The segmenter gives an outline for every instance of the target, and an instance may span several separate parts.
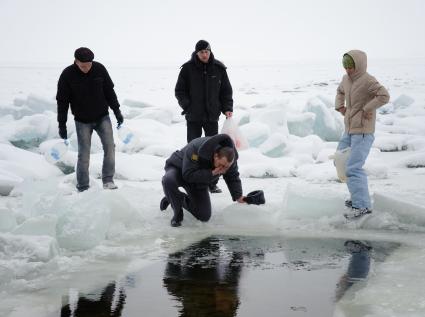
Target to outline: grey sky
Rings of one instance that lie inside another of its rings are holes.
[[[223,61],[265,61],[339,58],[346,51],[353,48],[365,50],[369,56],[376,58],[425,57],[425,1],[419,0],[293,0],[222,0],[212,1],[176,0],[36,0],[0,0],[0,36],[1,40],[0,63],[32,62],[37,63],[63,63],[72,60],[73,51],[80,46],[90,47],[95,53],[97,60],[104,62],[130,64],[167,63],[182,62],[189,57],[197,40],[202,38],[209,41],[216,56]]]

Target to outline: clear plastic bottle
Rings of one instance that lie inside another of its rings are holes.
[[[117,128],[118,132],[118,136],[123,143],[127,145],[133,142],[134,142],[135,135],[134,134],[128,127],[122,125]]]
[[[49,149],[45,154],[46,159],[51,163],[56,163],[62,160],[67,152],[69,143],[68,140],[64,140],[56,143],[51,147]]]

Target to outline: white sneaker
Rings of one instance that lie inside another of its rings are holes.
[[[108,189],[111,190],[119,188],[117,186],[117,184],[116,186],[114,182],[106,182],[108,183],[104,183],[103,186],[104,189]]]
[[[367,208],[357,208],[351,207],[345,214],[344,212],[344,217],[347,219],[353,219],[358,218],[364,215],[373,213],[372,212],[372,210]]]

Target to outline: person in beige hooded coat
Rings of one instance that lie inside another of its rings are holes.
[[[347,218],[355,218],[372,212],[366,173],[364,172],[363,167],[369,153],[374,140],[375,125],[376,119],[376,109],[388,103],[389,99],[389,93],[376,79],[367,72],[367,57],[365,53],[359,50],[352,50],[343,55],[343,65],[347,73],[343,78],[337,89],[337,93],[335,101],[335,109],[341,113],[344,117],[345,131],[338,145],[337,150],[342,150],[351,146],[351,152],[348,158],[346,167],[347,185],[352,199],[346,201],[346,206],[351,209],[344,216]]]

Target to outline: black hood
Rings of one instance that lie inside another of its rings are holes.
[[[235,162],[238,158],[238,154],[233,141],[232,140],[227,134],[217,134],[217,135],[210,137],[206,138],[206,139],[200,146],[198,152],[199,157],[205,160],[209,161],[212,159],[211,154],[216,152],[217,149],[223,147],[230,147],[234,149],[235,151]]]

